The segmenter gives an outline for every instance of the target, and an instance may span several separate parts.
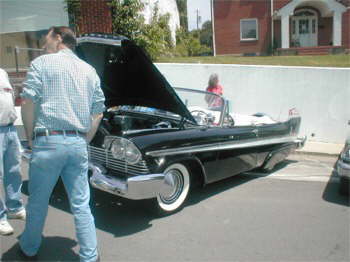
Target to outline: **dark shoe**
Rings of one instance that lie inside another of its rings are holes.
[[[21,261],[36,261],[38,260],[38,256],[37,255],[31,256],[29,256],[23,252],[21,248],[19,247],[18,253],[21,259]]]

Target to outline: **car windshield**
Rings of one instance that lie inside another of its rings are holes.
[[[186,106],[196,121],[198,125],[215,126],[219,125],[224,105],[224,100],[222,97],[215,94],[197,90],[186,89],[182,88],[174,88],[177,94]],[[121,106],[110,108],[110,110],[119,110],[161,116],[180,120],[182,116],[167,111],[155,108],[146,107],[142,106],[136,106],[125,105]]]
[[[219,125],[221,117],[224,106],[224,99],[220,96],[213,93],[206,92],[197,90],[186,89],[180,88],[175,88],[177,93],[199,125]]]

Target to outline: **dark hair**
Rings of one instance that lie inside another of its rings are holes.
[[[76,37],[74,32],[69,27],[63,26],[54,26],[49,28],[48,33],[50,33],[51,32],[53,37],[55,37],[58,35],[60,35],[62,39],[62,43],[72,50],[74,50],[77,43]]]
[[[218,75],[219,74],[213,73],[215,74],[211,74],[208,82],[208,86],[213,87],[217,84],[219,80]]]

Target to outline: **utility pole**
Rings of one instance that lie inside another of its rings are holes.
[[[201,21],[201,18],[200,13],[198,7],[196,10],[196,16],[197,30],[199,30],[199,25]]]
[[[216,55],[216,51],[215,34],[215,28],[214,9],[214,5],[213,1],[215,0],[211,0],[210,2],[211,14],[212,30],[212,37],[213,53],[214,58]]]
[[[273,56],[274,46],[274,5],[273,1],[275,0],[271,0],[270,6],[271,10],[271,40],[272,54]]]

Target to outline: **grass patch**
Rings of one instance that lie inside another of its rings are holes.
[[[350,67],[350,55],[343,54],[345,55],[334,55],[312,56],[258,56],[254,57],[226,56],[218,56],[214,57],[210,56],[196,57],[163,57],[159,58],[157,62],[162,63],[190,63],[213,64],[233,64],[256,65],[269,65],[292,66],[300,66],[323,67]]]

